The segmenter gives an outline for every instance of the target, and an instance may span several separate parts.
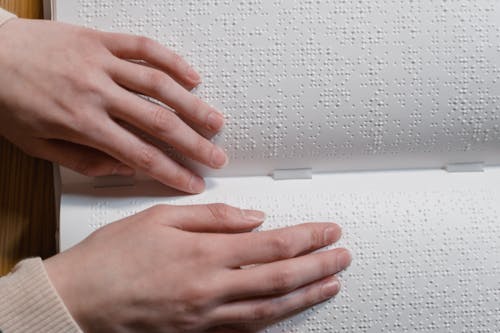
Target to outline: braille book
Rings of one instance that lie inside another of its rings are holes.
[[[63,0],[54,4],[55,19],[109,31],[119,31],[149,36],[178,52],[200,72],[203,83],[192,92],[226,114],[225,129],[213,139],[229,153],[230,165],[219,171],[210,170],[185,159],[181,161],[207,177],[207,191],[196,196],[183,195],[141,175],[134,178],[107,177],[92,179],[61,169],[60,243],[62,251],[76,243],[101,226],[159,203],[178,204],[221,202],[237,206],[264,210],[269,215],[261,230],[287,226],[308,221],[335,221],[343,227],[343,237],[336,246],[345,246],[353,252],[353,264],[339,275],[343,288],[336,297],[268,329],[275,332],[495,332],[500,326],[500,167],[500,103],[500,0],[371,0],[365,1],[211,0],[131,1]]]

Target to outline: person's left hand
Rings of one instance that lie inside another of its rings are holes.
[[[222,204],[183,206],[159,205],[100,228],[76,246],[44,261],[50,279],[73,317],[85,332],[168,333],[231,332],[252,331],[329,299],[339,292],[340,283],[335,275],[350,265],[351,254],[344,248],[316,251],[337,241],[341,235],[341,228],[334,223],[306,223],[285,228],[258,232],[250,232],[264,221],[264,214],[258,211],[244,210]]]

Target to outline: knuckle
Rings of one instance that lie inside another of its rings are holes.
[[[100,41],[102,36],[104,36],[109,33],[97,30],[91,29],[85,27],[79,26],[75,26],[74,28],[73,26],[73,31],[77,37],[80,37],[80,39],[87,39],[88,42],[91,42]]]
[[[197,286],[192,286],[185,292],[184,299],[185,297],[185,302],[190,310],[189,312],[199,312],[203,307],[204,302],[206,297],[206,291],[201,288]]]
[[[275,273],[275,274],[271,276],[271,281],[270,283],[272,292],[275,293],[279,294],[287,292],[293,289],[293,277],[292,273],[288,270],[282,270]]]
[[[77,136],[81,136],[81,133],[86,133],[87,138],[92,138],[95,134],[100,132],[100,125],[97,124],[97,122],[91,120],[89,116],[90,112],[83,112],[76,110],[72,109],[68,109],[68,116],[70,117],[71,121],[66,128],[60,130],[68,131],[67,135]]]
[[[170,89],[172,81],[167,75],[157,70],[151,69],[152,70],[147,70],[145,75],[147,84],[151,93],[158,96],[162,95],[164,91]]]
[[[157,158],[157,154],[152,146],[145,146],[141,148],[140,147],[139,153],[136,158],[135,162],[139,168],[143,170],[148,171],[152,170],[155,165]]]
[[[184,59],[178,54],[174,52],[172,54],[172,60],[174,68],[181,69],[183,69],[182,68],[184,64]]]
[[[211,215],[215,221],[224,221],[228,219],[230,214],[230,206],[227,205],[222,203],[214,203],[216,204],[211,204],[207,205],[207,207]]]
[[[189,306],[185,311],[185,312],[175,317],[173,325],[178,331],[183,332],[187,332],[198,331],[203,324],[201,318],[198,314],[189,312]]]
[[[160,215],[165,213],[169,210],[170,206],[165,204],[157,204],[148,209],[149,212],[153,215]]]
[[[155,107],[155,109],[153,112],[152,130],[156,133],[161,136],[167,136],[169,133],[174,132],[178,128],[178,124],[175,120],[171,112],[163,108],[159,107]]]
[[[203,239],[197,239],[197,243],[193,242],[193,243],[188,251],[189,256],[192,258],[193,262],[196,262],[201,265],[203,262],[208,262],[212,260],[208,260],[214,257],[213,251],[208,241],[202,238]],[[194,289],[194,291],[198,291],[198,295],[204,291]],[[209,280],[208,276],[204,282],[205,284]],[[193,296],[198,296],[195,292]]]
[[[328,260],[325,258],[321,258],[321,260],[318,265],[319,267],[318,271],[320,272],[322,276],[328,276],[335,272],[336,272],[336,270],[331,268],[335,268],[337,260]]]
[[[137,49],[138,53],[142,54],[146,54],[151,53],[155,43],[153,40],[147,37],[143,36],[136,36],[136,41]]]
[[[191,283],[182,294],[182,301],[185,314],[202,314],[210,305],[214,300],[214,295],[211,288],[209,288],[208,283]]]
[[[91,29],[87,29],[83,27],[78,26],[73,29],[74,34],[81,39],[86,38],[92,38],[93,36],[93,30]]]
[[[82,54],[79,62],[73,66],[78,66],[78,70],[61,74],[70,79],[71,79],[71,83],[75,89],[87,95],[100,95],[103,93],[104,89],[102,84],[103,76],[101,69],[98,67],[100,66],[96,59],[86,54]]]
[[[265,302],[264,302],[254,307],[252,318],[252,319],[258,321],[265,321],[270,320],[276,317],[277,313],[277,311],[275,307],[269,303]]]
[[[71,104],[64,104],[66,108],[73,111],[77,114],[83,113],[81,109],[83,106],[93,110],[107,106],[109,102],[110,92],[106,87],[100,73],[96,73],[95,69],[89,65],[83,65],[79,75],[69,78],[71,83],[70,84],[72,88],[72,100]],[[76,109],[75,105],[79,105],[80,107]],[[74,74],[68,74],[67,77]]]
[[[92,167],[92,164],[90,160],[85,158],[80,158],[74,163],[73,168],[77,172],[87,176],[94,176],[94,171]]]
[[[324,239],[322,230],[320,230],[317,228],[310,230],[310,241],[309,250],[311,250],[315,249],[320,246],[323,245],[323,239]]]
[[[281,258],[289,258],[294,257],[295,253],[294,252],[293,247],[289,240],[280,235],[278,235],[271,238],[270,238],[269,242],[269,246],[271,250],[275,255],[276,257]]]

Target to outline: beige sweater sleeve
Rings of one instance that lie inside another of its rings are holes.
[[[4,277],[0,278],[0,333],[29,333],[33,332],[56,333],[78,333],[82,332],[70,314],[51,283],[40,258],[33,258],[19,262],[11,273]],[[17,16],[0,8],[0,26],[9,20]]]
[[[45,270],[42,260],[39,258],[27,259],[18,263],[11,273],[4,277],[0,278],[0,332],[5,333],[16,333],[20,332],[27,333],[35,332],[54,333],[80,333],[82,332],[70,314],[51,283]]]
[[[66,308],[50,281],[40,258],[26,259],[18,263],[11,273],[6,276],[0,278],[0,333],[29,333],[33,332],[56,333],[78,333],[82,332]],[[9,20],[17,16],[0,8],[0,26]]]
[[[16,17],[17,16],[13,14],[0,8],[0,26],[4,23],[8,21],[8,20]]]

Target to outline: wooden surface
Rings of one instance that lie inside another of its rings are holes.
[[[27,156],[22,152],[4,139],[0,137],[0,275],[7,273],[15,263],[24,258],[34,256],[41,256],[45,258],[56,253],[55,233],[56,229],[56,219],[52,167],[50,163]],[[15,13],[20,17],[33,18],[41,18],[43,11],[42,0],[0,0],[0,7]]]
[[[0,7],[1,7],[9,11],[14,13],[20,17],[29,18],[43,18],[43,0],[0,0]]]

